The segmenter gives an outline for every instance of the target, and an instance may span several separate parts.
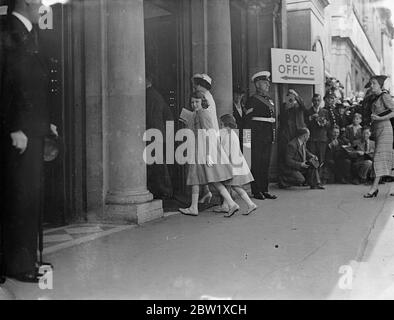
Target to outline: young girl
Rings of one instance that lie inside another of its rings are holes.
[[[199,143],[198,134],[199,136],[199,129],[214,129],[209,111],[206,110],[208,105],[204,95],[200,92],[194,92],[191,98],[191,103],[194,114],[193,118],[187,123],[187,127],[194,131],[195,138],[195,156],[194,163],[188,163],[187,185],[192,185],[192,203],[189,208],[179,209],[182,214],[196,216],[198,215],[198,202],[200,185],[206,185],[211,184],[217,189],[228,205],[229,211],[225,217],[230,217],[239,210],[239,206],[234,201],[222,182],[229,181],[232,177],[232,168],[228,161],[214,161],[214,152],[223,157],[225,154],[221,149],[218,135],[210,136],[205,136],[203,143]],[[212,150],[214,146],[216,142],[217,150]]]
[[[233,129],[237,129],[235,118],[230,114],[225,114],[220,118],[221,136],[221,143],[224,150],[228,156],[232,167],[232,173],[233,177],[230,183],[231,188],[236,191],[239,195],[246,203],[248,207],[246,212],[242,215],[248,215],[257,209],[257,205],[253,203],[247,193],[242,186],[254,181],[254,180],[246,161],[241,151],[240,146],[239,139],[236,133]],[[225,200],[221,208],[225,211],[226,204]]]

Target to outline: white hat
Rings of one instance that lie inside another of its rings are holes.
[[[210,85],[212,85],[212,80],[208,75],[203,73],[204,74],[197,74],[193,75],[193,79],[198,78],[202,79],[208,83]]]
[[[251,79],[253,83],[254,82],[260,80],[264,80],[271,81],[270,79],[271,73],[267,71],[260,71],[262,72],[255,73],[252,77]]]

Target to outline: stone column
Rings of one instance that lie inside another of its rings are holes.
[[[232,85],[232,59],[230,9],[229,0],[207,0],[207,39],[207,48],[208,74],[213,78],[213,86],[212,93],[217,106],[217,113],[218,117],[227,113],[232,113]]]
[[[143,153],[145,146],[143,139],[145,128],[145,65],[143,0],[126,1],[122,0],[111,0],[107,7],[108,71],[108,96],[107,119],[107,132],[105,136],[108,151],[107,170],[107,181],[108,189],[106,197],[106,213],[109,218],[119,220],[125,220],[129,222],[144,222],[162,215],[161,201],[152,202],[153,195],[146,188],[146,166],[143,160]]]

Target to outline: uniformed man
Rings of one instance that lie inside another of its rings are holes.
[[[266,71],[261,71],[252,76],[252,81],[255,85],[256,91],[255,95],[249,98],[246,105],[246,120],[251,131],[251,157],[252,162],[251,169],[255,180],[252,184],[252,192],[255,199],[263,200],[268,199],[275,199],[278,197],[268,192],[269,178],[269,171],[272,146],[275,141],[276,132],[275,121],[276,123],[275,112],[275,107],[273,102],[269,95],[270,81],[270,72]]]
[[[0,82],[0,114],[2,121],[0,137],[1,152],[3,156],[3,176],[5,180],[4,189],[5,197],[1,204],[4,227],[4,253],[6,268],[6,275],[24,282],[39,282],[39,277],[37,259],[37,243],[39,218],[41,210],[44,138],[51,130],[55,133],[55,127],[51,125],[49,107],[47,102],[49,80],[47,67],[39,50],[37,39],[37,30],[40,17],[41,0],[9,0],[7,20],[1,31],[2,49],[2,78]]]

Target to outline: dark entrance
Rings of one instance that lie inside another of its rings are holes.
[[[175,131],[179,129],[181,125],[178,119],[181,111],[188,99],[190,87],[190,74],[188,60],[191,61],[187,53],[185,53],[185,44],[190,41],[185,31],[189,23],[185,17],[188,13],[187,6],[190,5],[188,1],[166,0],[144,0],[145,36],[145,47],[146,73],[153,79],[153,85],[161,94],[170,107],[173,115]],[[183,199],[186,192],[185,182],[186,178],[185,166],[173,165],[169,166],[174,192],[174,199]],[[174,209],[174,201],[164,201],[164,206],[166,210]]]
[[[232,57],[233,75],[233,85],[242,88],[247,91],[249,86],[248,63],[247,55],[248,41],[248,13],[246,1],[236,0],[231,0],[230,4],[231,24]]]
[[[64,225],[74,221],[83,219],[83,209],[84,197],[83,186],[78,187],[76,181],[82,181],[84,169],[82,164],[77,169],[78,163],[83,163],[83,129],[81,125],[83,121],[83,104],[75,101],[76,92],[74,86],[84,87],[78,81],[74,71],[73,58],[75,54],[72,48],[73,31],[70,6],[57,4],[52,6],[53,16],[53,28],[40,30],[39,35],[40,48],[47,62],[50,76],[50,84],[48,91],[52,119],[57,128],[59,135],[60,154],[54,161],[45,163],[45,173],[44,180],[45,196],[43,200],[44,224],[48,227]],[[82,141],[82,145],[78,145],[75,141]]]

